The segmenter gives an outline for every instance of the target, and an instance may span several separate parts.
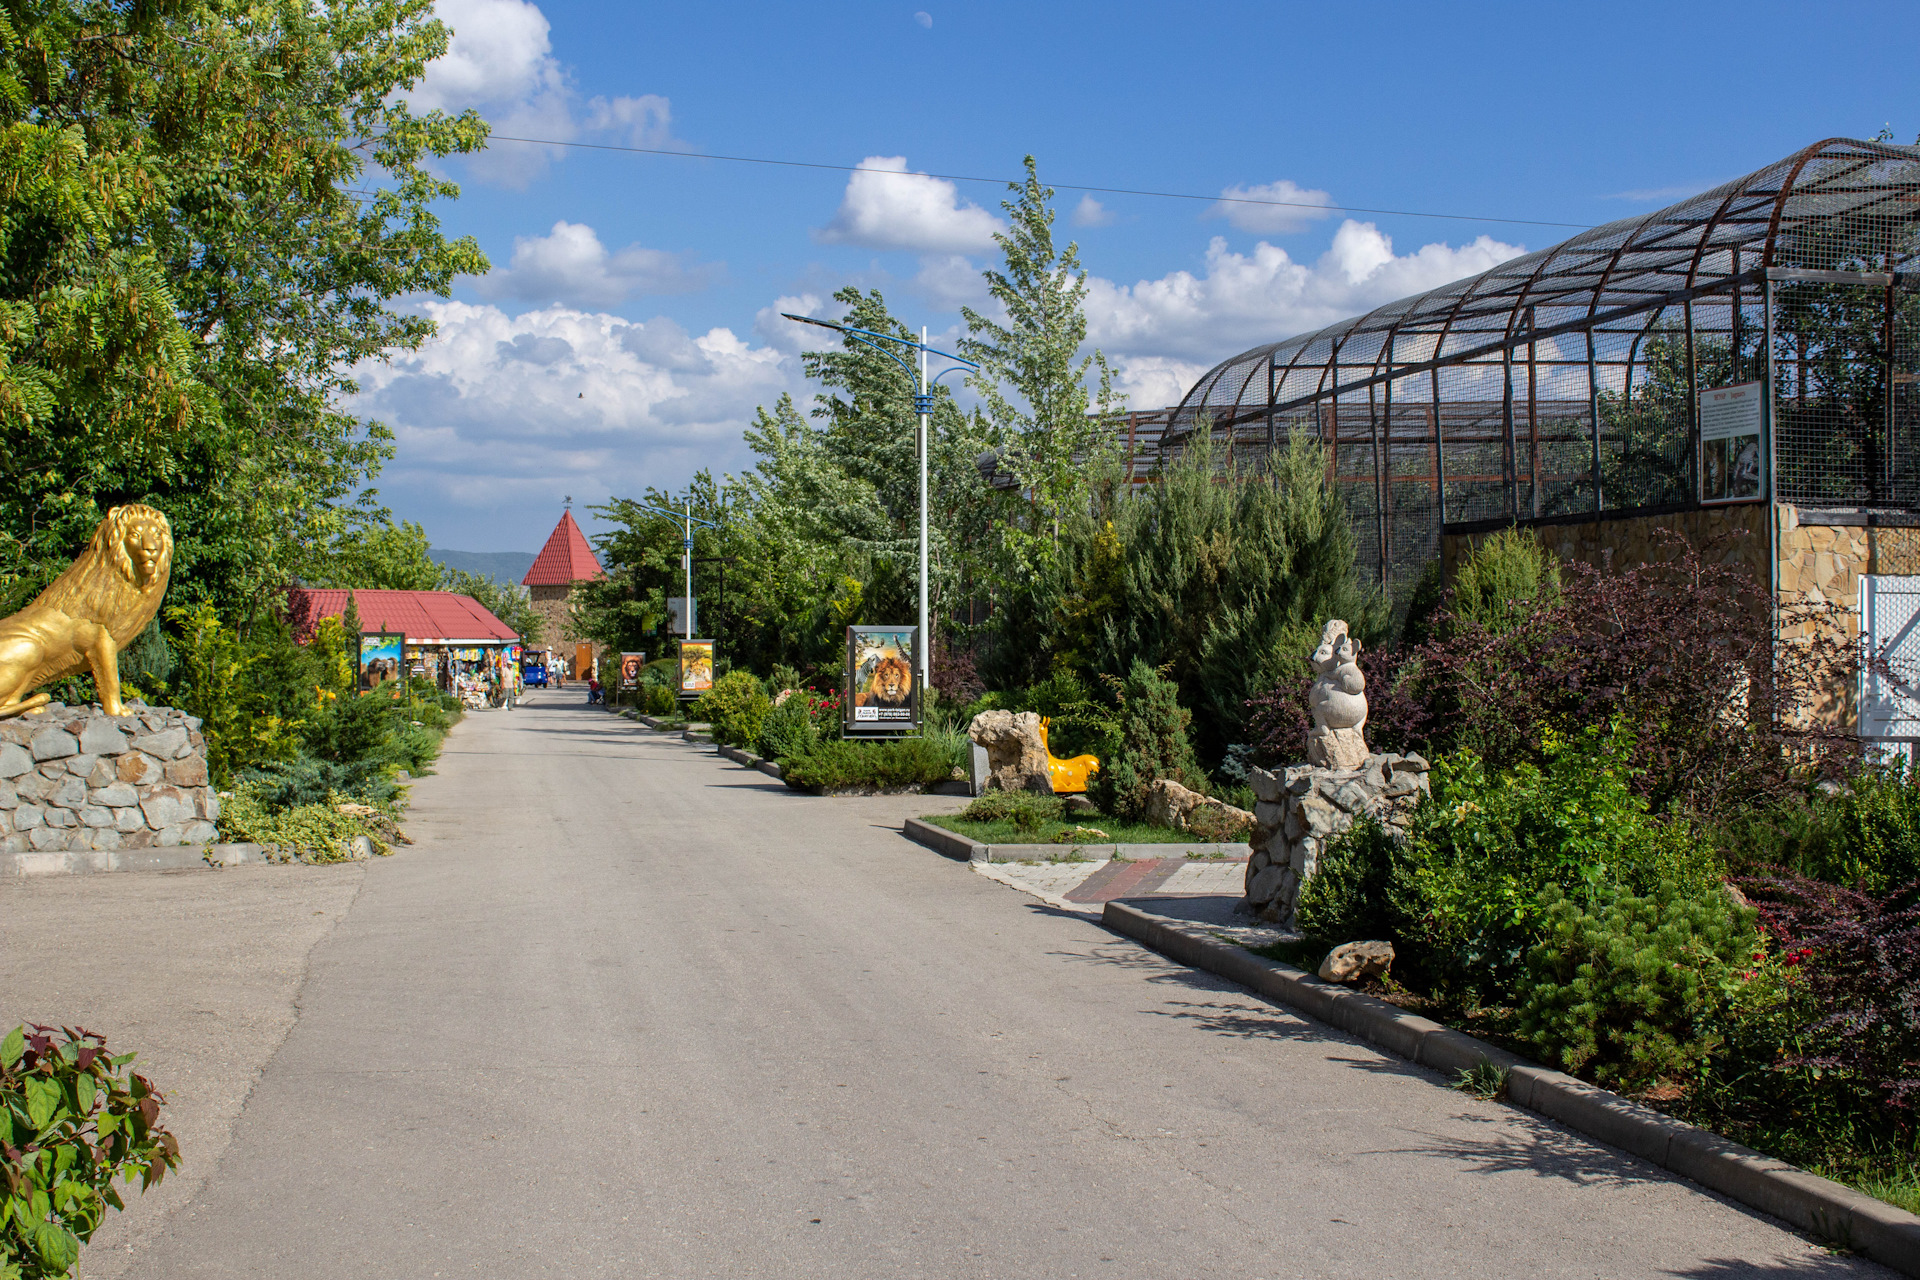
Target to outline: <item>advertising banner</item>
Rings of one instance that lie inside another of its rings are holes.
[[[695,639],[679,641],[679,693],[682,698],[697,698],[712,688],[714,675],[715,641]]]
[[[917,626],[856,626],[847,628],[845,727],[849,733],[911,732],[921,725],[921,702],[916,677],[919,638]]]
[[[618,687],[623,691],[636,690],[640,687],[641,675],[646,663],[646,656],[644,652],[623,652],[621,656]]]
[[[1699,392],[1700,456],[1699,471],[1702,504],[1756,501],[1762,497],[1764,458],[1762,439],[1764,384],[1753,382]]]
[[[389,632],[364,632],[359,637],[357,687],[360,692],[370,691],[385,683],[400,678],[405,647],[405,634]]]

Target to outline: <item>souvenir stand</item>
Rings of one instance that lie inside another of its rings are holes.
[[[368,635],[377,630],[404,636],[404,664],[409,675],[428,679],[442,691],[455,694],[468,708],[505,704],[508,697],[518,692],[522,639],[474,598],[449,592],[290,588],[289,615],[300,621],[304,640],[323,618],[343,616],[350,594]]]

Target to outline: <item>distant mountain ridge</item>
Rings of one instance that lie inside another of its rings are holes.
[[[449,568],[491,578],[500,583],[518,585],[530,569],[535,559],[533,552],[479,552],[430,548],[428,554],[434,562]]]

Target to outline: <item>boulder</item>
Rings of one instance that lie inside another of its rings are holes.
[[[1389,942],[1378,940],[1348,942],[1334,948],[1321,963],[1317,974],[1322,980],[1346,983],[1359,982],[1367,977],[1385,977],[1395,957],[1394,947]]]
[[[977,714],[968,727],[969,738],[987,752],[989,770],[984,783],[985,790],[1029,791],[1044,794],[1053,794],[1046,749],[1040,735],[1040,718],[1037,713],[993,710]]]
[[[1063,812],[1068,817],[1078,817],[1095,811],[1096,807],[1092,801],[1083,794],[1073,794],[1065,797],[1063,801]]]
[[[1243,837],[1256,825],[1253,814],[1192,790],[1170,779],[1157,779],[1149,792],[1146,816],[1149,822],[1176,830],[1186,831],[1201,827],[1203,834],[1235,838]]]

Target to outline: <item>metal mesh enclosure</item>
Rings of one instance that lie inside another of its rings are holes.
[[[1803,506],[1920,510],[1920,157],[1920,148],[1829,139],[1753,174],[1656,213],[1608,224],[1472,277],[1317,331],[1249,351],[1210,370],[1173,412],[1160,446],[1166,458],[1209,429],[1216,458],[1244,468],[1303,433],[1328,445],[1331,482],[1345,495],[1361,536],[1362,562],[1383,585],[1404,588],[1437,553],[1442,526],[1601,512],[1639,512],[1697,504],[1703,479],[1698,392],[1745,383],[1771,383],[1774,496]],[[1767,460],[1706,451],[1707,483],[1725,486],[1729,472],[1758,481]]]

